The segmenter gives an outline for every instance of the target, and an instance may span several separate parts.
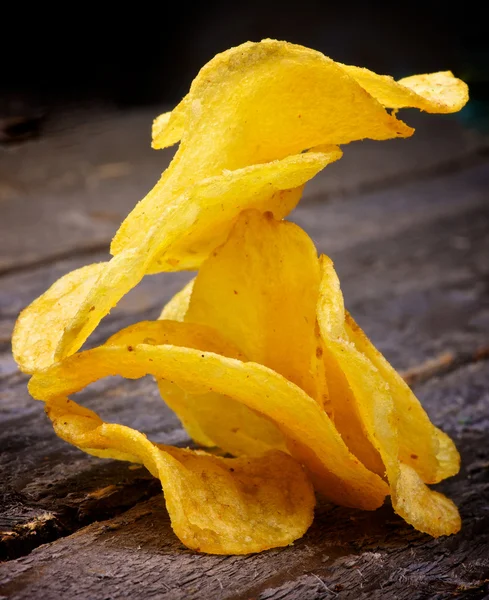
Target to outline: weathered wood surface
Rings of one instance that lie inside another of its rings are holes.
[[[489,574],[487,409],[489,405],[489,204],[488,200],[489,166],[482,137],[462,130],[452,120],[439,121],[424,143],[409,151],[413,139],[381,152],[382,144],[347,146],[340,173],[314,183],[294,217],[314,238],[320,250],[331,255],[338,269],[349,309],[394,364],[418,384],[417,390],[434,421],[454,436],[463,456],[464,472],[440,487],[459,504],[465,524],[460,535],[435,541],[410,529],[386,507],[371,514],[319,505],[313,528],[293,547],[249,557],[215,557],[196,555],[184,549],[171,531],[158,484],[143,469],[88,457],[55,437],[41,407],[27,395],[26,378],[17,372],[9,353],[9,338],[16,313],[62,274],[78,266],[106,258],[105,246],[119,219],[153,182],[162,167],[145,156],[122,176],[115,166],[100,186],[84,188],[77,178],[69,191],[51,184],[65,163],[81,169],[84,146],[90,161],[100,165],[131,161],[130,144],[139,149],[143,116],[137,114],[105,124],[98,138],[70,130],[55,133],[73,140],[60,164],[46,164],[45,175],[31,181],[23,170],[30,160],[54,160],[49,153],[43,159],[38,147],[19,147],[17,161],[10,155],[10,175],[26,181],[18,197],[23,213],[8,197],[8,218],[1,222],[3,275],[0,280],[0,429],[2,497],[0,516],[3,558],[10,559],[0,566],[0,595],[10,598],[54,597],[95,598],[217,598],[438,597],[483,597]],[[107,419],[131,425],[147,433],[154,440],[174,444],[189,442],[175,417],[164,407],[150,378],[131,382],[113,378],[92,385],[79,399]],[[146,278],[104,322],[90,343],[96,343],[130,322],[156,316],[162,304],[191,276],[187,273]],[[84,236],[64,231],[66,213],[87,210],[88,196],[96,208],[114,212],[101,229],[86,225]],[[36,184],[39,188],[38,233],[32,227],[32,215],[22,236],[11,245],[20,220],[33,205]],[[350,166],[344,166],[350,151],[358,153]],[[110,159],[113,137],[118,140],[114,157]],[[124,128],[127,138],[114,129]],[[321,202],[321,192],[331,201]]]

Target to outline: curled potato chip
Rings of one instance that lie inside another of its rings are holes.
[[[374,508],[381,504],[387,488],[381,478],[370,472],[350,452],[319,403],[313,410],[314,400],[290,381],[314,391],[325,388],[315,380],[318,374],[317,363],[323,364],[322,352],[318,352],[315,317],[320,275],[316,250],[307,235],[294,224],[277,221],[256,211],[247,211],[240,216],[227,242],[213,253],[196,277],[186,316],[187,322],[172,324],[164,321],[138,324],[115,335],[99,350],[100,356],[89,370],[97,378],[97,368],[106,375],[128,363],[124,359],[111,366],[109,347],[118,348],[122,355],[152,345],[163,353],[147,371],[166,381],[159,386],[168,393],[169,402],[198,441],[207,444],[213,442],[229,452],[254,454],[266,444],[283,447],[283,438],[272,429],[270,421],[279,427],[291,452],[307,466],[318,487],[331,499],[344,505]],[[215,354],[188,355],[168,371],[164,367],[162,357],[196,348]],[[237,357],[237,353],[219,342],[219,334],[256,362],[252,363],[226,362],[225,355]],[[180,316],[188,302],[190,283],[170,311]],[[73,375],[83,382],[81,358],[93,355],[84,353],[73,358]],[[234,425],[241,418],[238,436],[233,436]],[[239,402],[255,413],[247,413],[239,408]],[[208,417],[213,405],[216,409],[213,420]],[[120,373],[131,378],[131,368]]]
[[[335,319],[323,316],[322,311],[327,304],[320,301],[318,305],[318,319],[325,345],[332,353],[344,374],[353,393],[352,396],[370,442],[376,448],[384,463],[390,487],[393,507],[396,512],[417,529],[436,537],[455,533],[460,529],[461,523],[456,506],[446,497],[429,489],[415,470],[401,461],[400,429],[398,425],[398,414],[390,387],[378,366],[380,362],[377,358],[375,365],[369,357],[361,353],[346,336],[335,336],[332,332],[339,333],[328,325]],[[331,262],[324,258],[321,262],[323,277],[321,291],[329,289],[337,289],[336,276]],[[333,279],[332,283],[324,282],[328,279]]]
[[[418,108],[431,113],[446,113],[457,112],[468,102],[468,87],[464,82],[457,78],[449,71],[406,77],[396,82],[391,76],[379,75],[365,68],[335,63],[339,70],[332,74],[332,79],[336,78],[336,87],[345,86],[345,79],[341,77],[341,70],[358,84],[384,107],[396,109],[410,107]],[[243,51],[241,61],[245,62],[247,55],[244,45],[216,56],[213,60],[204,67],[197,77],[190,92],[172,112],[160,115],[154,122],[152,135],[154,148],[162,148],[172,145],[181,139],[192,118],[191,109],[191,98],[198,98],[198,94],[206,83],[205,79],[210,71],[225,70],[227,60],[232,61],[234,54]],[[275,45],[283,45],[284,49],[290,52],[291,58],[299,47],[288,43],[271,40],[263,40],[259,45],[263,48],[266,44],[271,48]],[[255,63],[245,67],[252,71],[257,68]],[[369,136],[358,134],[352,139],[361,139]],[[217,88],[214,93],[219,93],[219,82],[213,82]],[[199,79],[204,79],[203,85],[198,86]],[[257,59],[267,60],[267,56],[263,55]],[[328,143],[345,143],[337,140]],[[341,106],[338,110],[348,110]],[[311,50],[310,53],[320,54]],[[239,58],[234,62],[239,64]],[[307,52],[308,48],[301,48]],[[306,69],[309,64],[306,60]]]
[[[346,331],[348,338],[360,352],[367,356],[380,373],[389,386],[397,415],[397,422],[399,434],[399,458],[403,463],[412,467],[420,476],[425,483],[436,483],[459,472],[460,464],[460,457],[451,439],[432,424],[428,416],[413,392],[402,378],[374,346],[349,314],[346,313]]]
[[[160,379],[158,385],[161,395],[169,407],[176,413],[190,437],[196,442],[207,447],[216,446],[235,456],[246,455],[250,456],[259,455],[270,449],[286,450],[285,441],[279,429],[267,418],[230,397],[211,392],[203,394],[189,393],[173,383]],[[195,280],[193,279],[169,301],[160,315],[160,319],[172,319],[176,321],[183,321],[188,308]],[[221,355],[226,353],[220,350]]]
[[[217,447],[234,456],[258,456],[271,449],[287,451],[286,443],[282,434],[275,424],[261,414],[229,396],[211,392],[202,394],[189,392],[166,380],[160,379],[158,385],[160,392],[166,403],[178,416],[190,437],[197,443],[207,447]]]
[[[174,532],[185,545],[195,550],[215,554],[246,554],[289,544],[303,535],[312,522],[315,500],[312,487],[299,464],[291,457],[281,452],[270,452],[260,457],[228,459],[210,455],[200,451],[195,451],[153,444],[142,433],[121,425],[105,423],[93,412],[83,408],[66,398],[58,397],[47,405],[47,412],[53,423],[56,432],[60,437],[91,454],[108,458],[115,458],[144,464],[153,475],[161,480],[167,507]]]
[[[468,86],[462,81],[454,77],[450,71],[419,75],[404,78],[396,82],[391,76],[379,75],[367,69],[354,66],[341,65],[344,70],[359,83],[362,87],[385,107],[397,109],[409,107],[417,108],[430,113],[451,113],[459,111],[468,101]]]
[[[415,469],[425,483],[436,483],[457,473],[460,467],[460,457],[452,440],[443,432],[433,425],[417,398],[403,379],[374,346],[344,307],[340,284],[331,260],[323,254],[320,258],[321,269],[323,274],[318,305],[318,317],[323,333],[333,338],[341,337],[349,340],[359,352],[366,356],[380,373],[389,388],[396,413],[396,419],[399,432],[399,457],[401,461]]]
[[[200,228],[205,231],[213,226],[211,216],[215,208],[214,204],[208,203],[208,214],[204,206],[199,208],[198,196],[188,205],[187,199],[182,198],[180,205],[174,207],[175,214],[161,215],[156,222],[148,223],[143,232],[144,239],[140,246],[126,249],[98,267],[98,276],[90,279],[91,285],[83,285],[77,294],[70,297],[61,296],[55,304],[51,303],[51,315],[47,314],[50,301],[42,296],[27,311],[35,318],[38,310],[46,313],[37,329],[40,338],[45,338],[54,349],[52,353],[54,360],[59,360],[77,351],[99,323],[126,293],[139,283],[145,274],[152,271],[151,264],[155,262],[161,249],[158,240],[163,237],[169,248],[174,243],[185,247],[181,241],[182,232]],[[249,179],[243,178],[247,182],[250,202],[266,202],[265,188],[273,199],[273,206],[280,218],[284,206],[291,200],[296,204],[300,194],[294,190],[274,194],[274,184],[283,179],[284,185],[295,183],[299,184],[309,178],[329,161],[339,157],[341,153],[333,149],[329,155],[321,152],[310,153],[287,159],[285,169],[281,172],[281,164],[261,165],[261,175],[257,176],[257,168]],[[222,191],[225,187],[231,193],[234,183],[241,181],[225,175],[221,177],[224,187],[216,180],[208,180],[195,190],[196,194],[212,193],[216,186]],[[226,226],[231,227],[243,205],[235,202],[227,213],[229,219]],[[51,328],[49,324],[59,312],[65,312],[70,318],[64,319],[62,328]],[[175,269],[179,260],[167,254],[164,260],[160,254],[159,261],[166,260],[167,270]],[[26,338],[28,331],[20,324],[19,338]],[[256,190],[262,190],[253,196],[253,180]],[[23,360],[19,345],[18,359]],[[215,223],[217,235],[219,232],[219,223]],[[185,261],[185,253],[182,249],[181,259]],[[212,238],[207,236],[209,245]]]
[[[277,425],[285,437],[287,445],[292,455],[305,465],[315,486],[335,503],[372,510],[381,505],[388,490],[381,478],[366,469],[349,451],[327,415],[306,393],[274,371],[256,363],[241,361],[201,350],[171,345],[159,346],[141,344],[133,346],[104,345],[69,357],[45,370],[34,374],[29,384],[29,389],[34,398],[50,402],[80,390],[90,383],[103,377],[118,374],[131,379],[149,374],[173,382],[184,390],[213,392],[230,397],[263,415]]]
[[[295,224],[275,220],[270,213],[263,214],[255,210],[242,212],[225,243],[214,251],[201,268],[196,278],[185,318],[187,322],[208,325],[228,337],[249,359],[273,369],[300,387],[322,406],[324,401],[318,392],[322,389],[316,372],[317,346],[314,332],[316,307],[320,277],[316,248],[309,236]]]
[[[121,226],[113,241],[111,251],[115,254],[130,247],[136,247],[144,243],[145,233],[157,223],[161,223],[155,250],[158,256],[153,267],[154,272],[198,267],[216,245],[224,241],[234,221],[242,210],[249,208],[271,211],[280,219],[293,209],[299,200],[303,185],[328,164],[340,158],[343,152],[333,145],[313,151],[294,155],[270,162],[250,165],[234,170],[222,169],[218,174],[195,180],[195,176],[184,185],[180,183],[173,184],[172,163],[161,180],[144,200],[140,202]],[[186,258],[193,261],[190,266],[183,262],[187,254],[196,254],[194,247],[204,248],[207,243],[204,255]],[[167,235],[177,227],[181,236],[177,241]],[[209,236],[211,227],[216,228],[215,237]],[[119,247],[121,238],[126,241]],[[171,261],[164,265],[164,258]],[[137,230],[132,229],[137,221]],[[292,198],[285,195],[286,190]]]
[[[160,213],[172,202],[172,195],[187,185],[206,177],[219,176],[223,170],[238,171],[249,166],[273,162],[325,144],[343,144],[366,138],[379,140],[411,135],[413,130],[390,114],[381,106],[413,106],[434,112],[452,112],[459,109],[467,100],[467,86],[448,72],[408,78],[401,83],[367,70],[339,64],[318,52],[301,46],[274,40],[264,40],[258,43],[246,43],[217,55],[203,67],[193,82],[189,93],[175,109],[175,115],[166,113],[156,120],[154,131],[154,145],[159,148],[172,144],[180,137],[181,143],[173,161],[161,182],[141,201],[124,222],[113,240],[111,251],[115,254],[134,243],[141,234],[142,221]]]
[[[22,371],[26,373],[32,373],[47,367],[55,361],[57,347],[65,329],[72,321],[75,316],[80,304],[94,286],[99,276],[105,268],[105,263],[98,263],[85,266],[69,273],[59,279],[43,294],[22,311],[16,322],[12,338],[13,356]]]
[[[153,147],[162,148],[181,142],[173,160],[157,184],[124,221],[111,244],[112,260],[67,274],[21,314],[14,335],[14,355],[23,370],[35,373],[28,388],[36,398],[44,400],[58,435],[94,455],[141,462],[162,481],[173,528],[188,547],[216,553],[247,553],[290,543],[304,532],[312,520],[313,493],[300,465],[280,449],[288,452],[304,466],[316,488],[337,504],[368,509],[379,507],[390,488],[394,510],[418,529],[434,536],[455,533],[460,527],[459,513],[451,501],[425,486],[457,472],[460,458],[451,439],[433,425],[410,390],[345,311],[341,291],[331,261],[318,257],[310,238],[296,226],[274,220],[284,218],[298,203],[305,183],[342,154],[337,145],[364,138],[379,140],[412,135],[413,130],[385,109],[412,106],[431,112],[454,112],[467,102],[467,87],[449,72],[415,76],[398,81],[366,70],[342,65],[313,50],[283,42],[246,43],[217,56],[201,70],[180,105],[154,120]],[[150,373],[157,378],[162,393],[196,441],[243,457],[234,461],[150,443],[145,436],[127,427],[103,423],[96,414],[75,404],[66,397],[101,377],[118,374],[134,379]],[[201,268],[199,275],[164,310],[160,321],[139,323],[120,332],[99,348],[74,354],[113,306],[148,273]]]

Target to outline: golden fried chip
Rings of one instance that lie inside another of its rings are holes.
[[[371,443],[366,432],[353,395],[347,379],[333,353],[329,347],[323,343],[323,357],[328,384],[329,400],[335,425],[353,454],[359,458],[367,468],[380,475],[385,475],[385,468],[382,460],[378,452]],[[324,255],[320,255],[319,263],[322,274],[317,302],[317,316],[321,331],[334,339],[344,335],[345,312],[343,297],[340,287],[340,282],[335,273],[332,261]]]
[[[401,461],[415,469],[425,483],[436,483],[445,478],[456,474],[460,466],[460,457],[451,439],[432,424],[417,398],[402,378],[370,341],[348,312],[345,313],[339,280],[334,270],[332,261],[327,257],[321,255],[320,260],[322,272],[321,290],[318,306],[318,318],[321,324],[321,329],[331,337],[346,337],[360,353],[366,356],[379,371],[384,381],[388,384],[394,405],[399,433],[399,457]]]
[[[172,163],[157,186],[140,202],[121,226],[112,243],[111,252],[116,254],[125,248],[140,246],[144,242],[145,232],[157,222],[161,224],[155,246],[151,251],[156,252],[150,272],[199,268],[201,263],[218,244],[224,242],[238,214],[246,208],[256,208],[260,210],[270,210],[278,219],[282,218],[294,208],[300,199],[303,185],[327,165],[343,156],[338,146],[322,146],[319,150],[286,157],[282,160],[248,166],[234,170],[222,169],[219,174],[197,180],[194,173],[189,181],[186,176],[186,186],[180,182],[173,183]],[[174,230],[180,234],[179,240],[173,237]],[[177,175],[184,176],[176,168]],[[124,243],[119,247],[121,238]]]
[[[292,455],[305,465],[316,488],[337,504],[372,510],[381,505],[389,488],[382,479],[365,468],[349,451],[328,417],[315,401],[299,388],[274,371],[256,363],[246,362],[199,350],[171,345],[158,346],[140,344],[135,346],[115,346],[107,345],[73,355],[43,371],[34,374],[29,384],[29,390],[34,398],[50,402],[80,390],[90,383],[106,376],[118,374],[131,379],[150,374],[157,378],[173,382],[184,390],[213,392],[230,397],[265,416],[278,426],[284,435]]]
[[[76,314],[80,303],[87,295],[94,286],[99,276],[105,267],[105,263],[96,263],[81,268],[71,272],[57,280],[46,292],[22,311],[16,322],[12,338],[13,356],[22,371],[26,373],[32,373],[47,367],[55,361],[57,347],[66,327],[71,323]]]
[[[457,533],[461,527],[461,519],[456,505],[444,495],[431,489],[425,485],[416,471],[406,464],[399,463],[399,472],[395,490],[391,492],[393,505],[396,512],[415,528],[434,537],[438,537]]]
[[[168,381],[160,379],[158,385],[162,397],[170,408],[176,413],[190,437],[197,443],[206,447],[217,447],[234,456],[259,456],[271,449],[287,451],[286,443],[282,434],[273,422],[252,409],[231,397],[211,392],[202,394],[196,393],[191,393]]]
[[[323,355],[329,395],[329,403],[334,424],[351,452],[371,471],[383,477],[385,476],[385,466],[378,452],[371,443],[365,432],[355,399],[347,378],[343,372],[335,356],[327,346],[323,344]]]
[[[159,380],[158,385],[162,396],[167,404],[178,416],[190,437],[196,442],[207,447],[219,446],[235,456],[246,455],[251,456],[260,455],[271,449],[286,450],[283,436],[274,424],[251,409],[229,397],[209,392],[198,387],[189,392],[189,386],[184,390],[171,381]],[[154,322],[140,322],[115,334],[107,341],[106,345],[133,347],[141,343],[154,345],[171,344],[204,350],[243,360],[244,356],[235,346],[210,327],[180,322],[162,320]]]
[[[259,43],[246,43],[218,55],[203,67],[193,82],[189,93],[175,110],[175,117],[164,115],[155,127],[156,137],[164,136],[158,147],[173,142],[181,131],[181,143],[175,157],[159,183],[136,207],[123,223],[112,243],[111,252],[116,255],[124,248],[137,246],[143,229],[159,215],[170,208],[182,191],[210,177],[220,177],[224,171],[237,171],[287,158],[324,144],[340,144],[368,137],[382,139],[411,134],[413,130],[387,113],[381,105],[367,93],[333,61],[320,53],[304,47],[273,40],[265,40]],[[296,184],[280,188],[285,189],[302,185]]]
[[[280,452],[271,452],[257,458],[224,459],[201,452],[153,444],[142,433],[121,425],[104,423],[96,414],[81,407],[66,398],[58,397],[48,404],[47,411],[57,433],[60,437],[91,454],[143,463],[153,475],[161,480],[166,504],[174,532],[185,545],[194,550],[217,554],[247,554],[289,544],[303,535],[312,522],[315,500],[312,487],[300,466],[292,457]]]
[[[384,380],[388,383],[397,415],[397,422],[399,434],[399,457],[401,461],[415,469],[425,483],[436,483],[459,472],[460,464],[460,457],[452,440],[432,424],[428,416],[419,401],[404,380],[373,345],[348,312],[346,318],[346,332],[349,339],[361,353],[365,355],[379,371]]]
[[[468,101],[468,86],[462,81],[454,77],[450,71],[419,75],[404,78],[396,82],[391,76],[379,75],[367,69],[354,66],[341,65],[343,69],[361,85],[366,91],[380,102],[384,107],[397,109],[409,107],[418,108],[429,113],[451,113],[459,111]]]
[[[319,288],[320,276],[316,250],[312,241],[303,230],[294,224],[275,220],[270,213],[262,214],[254,209],[241,214],[226,243],[214,251],[201,268],[196,278],[185,321],[207,325],[227,336],[249,359],[273,369],[303,389],[322,406],[324,401],[318,392],[321,388],[316,375],[317,347],[314,333],[316,306]]]
[[[84,294],[80,293],[74,298],[69,300],[71,320],[66,319],[62,330],[51,331],[48,327],[42,329],[38,327],[39,334],[50,338],[55,346],[54,359],[59,360],[77,351],[83,344],[96,327],[102,318],[106,316],[122,297],[138,284],[147,272],[151,256],[136,249],[123,252],[109,261],[101,264],[99,273],[92,286],[83,288]],[[51,318],[55,319],[58,307],[53,307]],[[153,232],[150,231],[147,239],[151,240]],[[43,295],[37,300],[42,302]]]
[[[203,350],[242,360],[246,360],[239,348],[231,342],[218,331],[209,326],[198,324],[167,320],[159,320],[157,321],[144,321],[131,325],[111,336],[104,345],[111,346],[133,346],[141,344],[158,345],[174,345]]]
[[[146,222],[172,205],[174,194],[204,178],[219,176],[225,170],[238,171],[247,167],[279,160],[325,144],[343,144],[366,138],[380,140],[412,135],[413,130],[384,109],[382,105],[413,106],[434,112],[458,110],[467,100],[466,85],[447,73],[422,76],[415,80],[405,79],[403,85],[386,76],[380,76],[367,70],[342,65],[311,49],[281,41],[265,40],[258,43],[246,43],[217,55],[203,67],[193,82],[189,93],[175,109],[175,115],[164,114],[155,122],[154,143],[157,148],[172,144],[181,136],[181,143],[173,161],[161,182],[138,205],[127,218],[114,238],[111,248],[113,255],[137,243]]]
[[[415,470],[400,461],[400,444],[397,413],[390,388],[382,374],[369,358],[357,350],[352,342],[346,339],[346,335],[337,337],[331,333],[331,328],[322,327],[322,323],[328,324],[333,319],[323,316],[320,312],[326,303],[318,302],[318,320],[322,331],[324,344],[333,354],[348,382],[367,436],[380,455],[384,463],[391,491],[392,505],[396,512],[419,530],[435,536],[454,534],[460,529],[461,524],[457,509],[453,503],[442,495],[429,489],[423,482]],[[321,262],[323,279],[336,278],[331,261],[324,258]],[[337,288],[336,283],[329,284],[322,281],[321,290]]]
[[[195,228],[206,232],[213,222],[206,217],[206,211],[200,208],[198,197],[188,205],[185,199],[181,198],[180,206],[174,206],[175,213],[170,220],[167,214],[162,215],[153,223],[148,222],[143,234],[144,239],[140,246],[123,250],[100,268],[99,276],[91,288],[87,289],[84,298],[81,294],[70,304],[72,319],[64,323],[64,329],[58,332],[55,360],[59,360],[77,351],[98,324],[127,292],[137,285],[145,274],[152,271],[151,264],[162,260],[167,266],[167,270],[178,269],[178,260],[171,253],[156,255],[161,248],[158,240],[164,239],[169,248],[174,244],[181,244],[182,232]],[[275,203],[274,207],[280,217],[284,206],[292,198],[295,204],[299,197],[294,190],[273,196],[274,185],[299,183],[309,178],[329,161],[340,156],[340,151],[332,150],[329,155],[319,152],[310,153],[287,159],[285,169],[278,163],[248,169],[249,179],[244,175],[242,180],[225,175],[212,181],[208,180],[195,187],[195,193],[212,194],[216,187],[224,194],[225,189],[229,195],[229,203],[226,207],[228,219],[226,226],[230,227],[242,207],[231,192],[239,193],[232,185],[248,185],[249,199],[252,205],[266,201],[265,189],[269,190]],[[50,332],[39,329],[39,335],[52,336]],[[215,206],[209,202],[209,214],[213,214]],[[219,235],[220,225],[216,221],[215,230]],[[184,262],[186,250],[179,255]],[[43,300],[37,304],[45,310]],[[253,196],[252,189],[260,190]],[[45,319],[55,318],[53,314]],[[209,244],[212,237],[208,236]]]

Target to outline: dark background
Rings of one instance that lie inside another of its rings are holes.
[[[33,8],[25,4],[3,3],[0,39],[1,59],[0,98],[0,118],[13,137],[35,126],[36,115],[42,118],[75,105],[108,105],[116,109],[149,104],[172,105],[182,97],[199,68],[218,52],[248,40],[256,41],[268,37],[299,43],[320,50],[335,60],[367,67],[398,78],[410,74],[450,69],[470,84],[472,102],[464,112],[464,118],[472,118],[483,113],[489,96],[489,67],[488,34],[483,2],[411,2],[407,3],[331,2],[312,0],[276,2],[254,0],[244,3],[213,1],[199,3],[175,2],[114,4],[109,10],[108,5],[62,4],[56,9],[39,4]]]

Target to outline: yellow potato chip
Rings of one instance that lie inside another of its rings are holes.
[[[67,398],[59,397],[48,403],[47,412],[52,421],[56,432],[60,437],[91,454],[108,458],[115,458],[144,464],[153,475],[161,480],[166,504],[174,532],[185,545],[197,551],[218,554],[247,554],[289,544],[303,535],[312,522],[315,500],[312,487],[300,466],[292,457],[280,452],[270,452],[261,457],[229,459],[214,456],[201,452],[153,444],[142,433],[121,425],[104,423],[95,413],[79,406]]]
[[[321,291],[318,303],[318,317],[323,333],[333,338],[343,337],[351,342],[359,352],[366,356],[380,373],[384,381],[388,384],[394,406],[399,434],[399,457],[401,461],[415,469],[425,483],[436,483],[457,473],[460,467],[460,457],[451,439],[436,427],[432,423],[413,392],[402,378],[370,341],[348,312],[344,312],[344,305],[339,281],[332,262],[327,256],[321,256],[320,260],[322,272]]]
[[[411,135],[414,131],[394,116],[397,109],[412,106],[428,112],[452,113],[467,103],[467,86],[448,71],[410,77],[397,81],[361,68],[336,63],[318,52],[285,42],[266,40],[241,45],[218,55],[200,70],[187,95],[173,111],[159,116],[153,123],[153,148],[165,148],[180,141],[179,149],[158,183],[124,220],[111,245],[112,260],[80,269],[63,277],[21,314],[14,333],[13,354],[23,370],[34,374],[28,387],[35,398],[45,401],[57,434],[93,455],[143,463],[162,483],[173,529],[188,547],[212,553],[248,553],[288,544],[304,533],[311,521],[314,496],[305,469],[316,489],[338,504],[368,509],[379,507],[390,488],[394,510],[415,527],[436,537],[459,530],[460,518],[454,503],[425,486],[458,472],[460,457],[451,439],[432,424],[413,393],[346,312],[339,283],[330,259],[318,256],[311,239],[297,226],[281,221],[299,202],[305,183],[342,154],[338,145],[365,138],[380,140]],[[231,459],[151,443],[144,435],[125,426],[109,424],[66,397],[100,378],[116,374],[135,379],[148,374],[155,376],[162,394],[195,441],[242,457]],[[146,274],[200,268],[199,274],[164,309],[159,321],[138,323],[119,332],[98,348],[75,354],[100,321]]]
[[[263,214],[255,210],[242,212],[226,243],[214,251],[200,269],[196,278],[185,318],[187,322],[207,325],[227,336],[249,359],[273,369],[300,387],[322,406],[324,399],[318,394],[322,388],[316,377],[317,345],[314,333],[320,274],[316,250],[312,241],[303,230],[294,224],[275,220],[270,213]]]
[[[380,102],[384,107],[397,109],[409,107],[418,108],[429,113],[451,113],[459,111],[468,101],[468,86],[462,81],[454,77],[452,73],[448,71],[407,77],[396,82],[391,76],[379,75],[367,69],[354,66],[341,65],[343,69],[361,85],[366,91]]]
[[[337,146],[323,147],[316,150],[269,163],[253,165],[233,171],[225,171],[220,175],[201,180],[185,193],[178,196],[167,206],[161,206],[161,229],[158,235],[162,242],[157,249],[149,273],[187,269],[197,269],[215,247],[224,242],[239,213],[248,208],[272,212],[277,219],[283,218],[297,205],[302,194],[304,184],[328,164],[340,158],[342,154]],[[155,204],[149,213],[144,209],[139,218],[140,228],[137,237],[132,237],[126,247],[139,243],[143,233],[156,219]],[[180,226],[180,239],[169,244],[168,231],[178,226],[180,217],[187,214],[192,216],[186,227]]]
[[[241,361],[210,352],[172,345],[159,346],[140,344],[132,346],[101,346],[69,357],[45,370],[34,374],[29,384],[29,390],[34,398],[50,402],[80,390],[90,383],[106,376],[118,374],[131,379],[149,374],[174,383],[184,390],[213,392],[230,397],[263,415],[276,424],[284,435],[291,454],[305,465],[316,488],[337,504],[372,510],[381,505],[389,488],[381,478],[366,469],[349,451],[328,417],[315,401],[299,388],[274,371],[256,363]]]
[[[43,295],[38,298],[22,311],[16,322],[12,338],[13,356],[22,371],[26,373],[32,373],[47,367],[55,361],[57,347],[66,327],[70,324],[75,316],[81,301],[88,295],[105,267],[105,263],[99,263],[86,266],[71,272],[57,280]]]
[[[286,443],[282,434],[275,424],[270,420],[231,397],[211,392],[202,394],[196,393],[191,393],[168,381],[159,379],[158,386],[162,397],[170,408],[176,413],[190,437],[197,443],[206,447],[217,447],[234,456],[258,456],[269,450],[278,450],[287,451]]]
[[[264,40],[258,43],[248,42],[219,54],[203,67],[193,82],[189,93],[175,109],[175,115],[166,113],[156,120],[154,130],[154,146],[161,147],[171,145],[180,137],[181,143],[173,161],[159,184],[141,201],[124,222],[113,240],[111,251],[115,254],[136,243],[141,235],[141,226],[172,205],[174,194],[206,177],[219,176],[225,170],[238,171],[247,167],[279,160],[325,144],[343,144],[366,138],[381,140],[413,134],[413,130],[387,112],[383,106],[412,106],[433,112],[452,112],[461,108],[468,98],[466,85],[448,72],[407,78],[401,83],[364,69],[343,65],[309,48],[274,40]]]
[[[401,461],[400,429],[398,425],[398,415],[391,390],[378,367],[379,359],[374,365],[367,355],[361,353],[345,336],[335,336],[328,324],[335,319],[322,316],[321,311],[325,307],[325,302],[318,302],[318,319],[323,335],[324,344],[332,353],[345,376],[351,389],[358,413],[363,423],[365,432],[383,460],[389,482],[393,507],[396,512],[419,530],[428,533],[434,537],[456,533],[460,529],[461,523],[457,508],[449,499],[427,487],[414,469]],[[323,259],[321,263],[323,274],[322,291],[337,288],[336,277],[331,261]],[[333,283],[327,284],[326,279],[333,279]]]
[[[323,357],[329,394],[329,403],[334,424],[351,452],[371,471],[383,477],[385,476],[385,466],[378,452],[371,443],[365,432],[355,399],[347,378],[343,372],[333,352],[323,342]]]
[[[355,346],[361,352],[366,356],[379,371],[384,380],[388,383],[396,411],[399,436],[399,457],[402,462],[412,467],[421,477],[425,483],[436,483],[459,472],[460,464],[460,457],[452,440],[432,424],[428,416],[413,392],[402,378],[374,346],[348,313],[346,317],[346,331],[348,338]]]
[[[353,454],[359,458],[367,468],[380,475],[385,475],[385,467],[379,454],[369,440],[348,381],[333,353],[329,347],[323,343],[323,357],[328,384],[330,404],[335,425]],[[319,266],[322,273],[317,301],[317,312],[318,322],[322,333],[334,339],[344,335],[345,312],[343,297],[340,287],[340,282],[335,273],[332,261],[322,254],[319,258]]]
[[[244,355],[235,344],[231,342],[218,331],[211,327],[206,325],[166,320],[144,321],[131,325],[111,336],[106,342],[105,346],[133,346],[141,344],[155,345],[174,345],[203,350],[220,354],[224,356],[246,360]]]
[[[194,262],[202,260],[202,255],[186,254],[188,249],[182,242],[182,233],[194,229],[204,232],[209,245],[212,240],[211,230],[214,223],[216,236],[222,230],[221,238],[226,232],[226,227],[231,227],[240,210],[246,206],[236,201],[235,193],[239,195],[239,191],[232,185],[245,186],[251,206],[266,203],[267,196],[271,201],[279,219],[291,199],[294,204],[299,200],[300,191],[293,190],[275,193],[275,186],[295,184],[299,185],[311,177],[330,160],[334,160],[342,154],[334,148],[329,154],[318,152],[304,154],[299,157],[289,157],[285,162],[285,168],[279,161],[273,165],[262,165],[248,169],[249,178],[244,174],[242,180],[227,175],[203,182],[194,189],[196,194],[209,195],[210,201],[200,209],[198,196],[188,205],[187,198],[181,198],[180,205],[173,208],[175,213],[161,215],[153,222],[148,222],[143,232],[144,238],[140,246],[126,249],[98,267],[98,277],[91,278],[92,285],[83,285],[76,296],[62,297],[54,304],[42,296],[27,310],[34,320],[39,312],[46,313],[37,329],[40,338],[45,338],[53,349],[54,359],[59,360],[77,351],[99,323],[126,293],[139,283],[145,274],[152,271],[151,263],[164,262],[168,271],[178,269],[179,258],[189,266]],[[224,212],[213,203],[214,194],[228,194],[228,202],[226,206],[227,225],[222,227],[218,218],[215,223],[211,215]],[[179,244],[183,249],[176,254],[157,255],[161,248],[158,241],[164,237],[166,245]],[[62,328],[51,328],[50,324],[60,312],[65,312],[70,318],[65,318]],[[28,328],[24,334],[19,333],[19,338],[28,336]],[[214,247],[208,246],[204,255]],[[17,358],[22,361],[20,349]],[[52,314],[47,314],[50,305]],[[42,327],[44,321],[47,327]]]

